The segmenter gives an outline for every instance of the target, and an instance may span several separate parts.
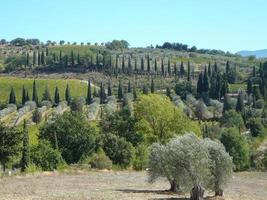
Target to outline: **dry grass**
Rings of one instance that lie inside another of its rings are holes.
[[[53,173],[45,173],[33,176],[33,175],[22,176],[0,179],[0,199],[7,200],[74,200],[109,199],[150,199],[161,200],[165,199],[172,200],[176,199],[180,200],[185,199],[186,195],[181,195],[171,194],[163,190],[169,189],[169,184],[163,180],[159,181],[152,185],[146,182],[146,176],[144,172],[131,172],[125,171],[121,172],[93,171],[91,172],[84,172],[63,174]],[[226,190],[224,199],[235,200],[265,200],[267,196],[267,173],[241,173],[236,174]],[[211,200],[215,198],[207,198]]]

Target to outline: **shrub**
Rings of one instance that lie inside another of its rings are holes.
[[[29,164],[26,168],[25,172],[28,173],[33,173],[42,171],[42,169],[34,164],[35,163],[29,163]]]
[[[238,130],[234,128],[230,128],[225,130],[224,130],[221,137],[221,141],[225,147],[227,152],[233,157],[233,162],[237,171],[240,171],[245,169],[248,167],[249,159],[249,150],[247,142],[243,136],[239,134]]]
[[[148,150],[147,146],[143,145],[139,145],[141,146],[136,147],[135,154],[133,162],[133,169],[136,170],[143,170],[147,167],[148,161]]]
[[[260,118],[253,118],[249,120],[247,125],[248,127],[249,128],[250,128],[251,135],[254,137],[263,136],[265,134],[265,130],[263,126]]]
[[[64,162],[59,151],[52,148],[52,147],[48,141],[40,141],[38,145],[33,146],[30,151],[30,156],[32,163],[43,170],[48,171],[50,171],[58,168],[58,166],[62,164]]]
[[[241,114],[238,113],[234,110],[228,110],[230,111],[226,111],[221,119],[221,121],[220,119],[222,125],[228,127],[234,127],[243,128],[244,126],[244,122],[242,117]]]
[[[257,109],[261,109],[264,108],[265,104],[265,101],[262,99],[258,99],[256,102],[255,106]]]
[[[32,117],[32,121],[36,123],[37,124],[41,122],[42,120],[42,114],[38,109],[34,109],[36,110],[34,111]]]
[[[113,163],[118,165],[124,168],[128,167],[131,163],[133,157],[133,153],[134,149],[131,143],[127,142],[124,138],[122,138],[110,133],[103,135],[103,149],[108,157],[112,160]]]
[[[72,111],[76,111],[81,112],[83,111],[83,106],[84,106],[86,102],[84,98],[82,97],[76,97],[78,98],[74,98],[72,101],[70,106]]]
[[[107,157],[105,153],[101,148],[98,152],[93,154],[90,159],[89,164],[90,164],[92,168],[103,169],[111,169],[112,167],[112,162],[108,156]]]

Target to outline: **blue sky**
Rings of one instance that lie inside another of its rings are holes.
[[[101,42],[110,41],[114,39],[124,39],[128,41],[132,47],[161,44],[165,41],[186,43],[190,45],[195,45],[199,48],[204,48],[228,50],[234,52],[241,50],[250,50],[267,48],[267,27],[266,23],[267,17],[267,0],[151,0],[2,0],[0,14],[0,38],[4,38],[9,40],[16,37],[33,38],[38,38],[44,41],[50,40],[57,41],[62,39],[66,41],[89,42]]]

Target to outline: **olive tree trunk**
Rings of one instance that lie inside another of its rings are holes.
[[[176,182],[175,180],[171,180],[170,182],[171,186],[170,191],[173,192],[178,193],[180,191],[180,187]]]
[[[223,191],[220,187],[218,182],[216,180],[215,185],[215,196],[223,196],[224,192]]]
[[[198,186],[194,186],[194,187],[191,191],[190,196],[190,200],[204,200],[204,192],[205,192],[204,188],[200,187],[202,186],[196,185]]]

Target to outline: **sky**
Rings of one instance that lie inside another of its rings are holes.
[[[44,42],[48,40],[56,41],[63,40],[73,42],[106,42],[115,39],[123,39],[128,41],[132,47],[145,47],[151,45],[161,44],[166,41],[184,43],[190,46],[194,45],[198,48],[219,49],[235,53],[240,50],[246,50],[267,49],[267,27],[266,23],[267,17],[267,0],[1,0],[0,7],[0,37],[9,40],[19,37],[28,38],[37,38]]]

